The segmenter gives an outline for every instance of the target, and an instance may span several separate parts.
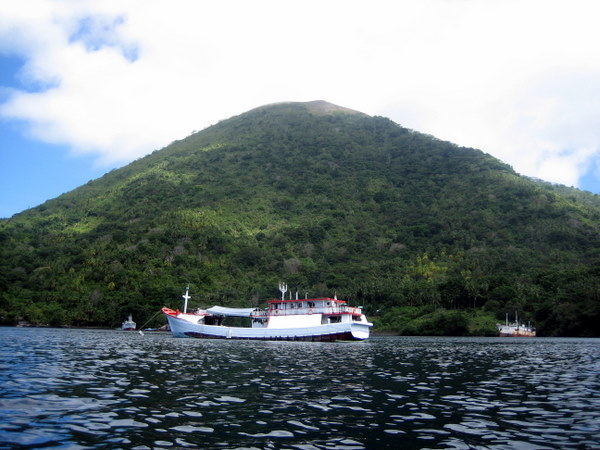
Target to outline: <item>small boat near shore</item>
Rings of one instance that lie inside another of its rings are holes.
[[[515,322],[509,323],[508,313],[507,312],[505,324],[498,323],[497,325],[499,332],[500,337],[536,337],[536,330],[530,324],[526,325],[519,322],[518,318],[518,314],[515,315]]]
[[[362,312],[361,308],[348,306],[345,301],[331,298],[298,299],[297,293],[295,299],[285,299],[286,285],[280,284],[281,299],[269,300],[267,309],[251,308],[232,308],[216,306],[206,309],[199,309],[191,313],[187,313],[187,303],[190,298],[188,288],[183,296],[184,301],[183,312],[165,307],[162,308],[174,337],[180,337],[218,339],[319,341],[354,340],[368,339],[372,325]],[[224,323],[228,317],[246,318],[249,322],[249,326],[229,326]]]
[[[132,318],[132,314],[129,314],[128,318],[124,321],[123,320],[121,329],[125,331],[135,331],[136,329],[136,322],[134,322]]]

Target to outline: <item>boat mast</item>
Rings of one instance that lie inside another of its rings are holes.
[[[288,288],[287,285],[283,283],[279,283],[279,289],[281,293],[281,299],[284,300],[285,300],[285,291],[286,293]]]
[[[191,299],[191,296],[189,296],[189,284],[186,288],[186,291],[184,295],[182,296],[184,300],[183,311],[184,315],[187,311],[188,300]]]

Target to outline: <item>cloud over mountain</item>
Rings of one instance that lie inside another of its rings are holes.
[[[600,41],[600,30],[594,22],[599,8],[593,0],[504,2],[420,0],[402,2],[376,1],[369,3],[350,1],[283,3],[274,1],[238,2],[92,1],[37,1],[24,3],[4,2],[0,6],[0,49],[3,55],[16,55],[26,61],[19,73],[21,84],[2,95],[1,117],[23,121],[35,139],[69,145],[75,153],[95,153],[104,163],[127,162],[222,119],[264,103],[323,98],[370,113],[388,116],[404,125],[464,145],[478,147],[513,165],[521,173],[575,186],[581,176],[592,169],[600,147],[600,133],[594,119],[599,116],[600,60],[596,43]]]

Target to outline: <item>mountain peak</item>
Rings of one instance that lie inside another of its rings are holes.
[[[348,108],[333,104],[323,100],[316,100],[312,101],[303,103],[307,108],[310,111],[317,114],[328,114],[336,112],[341,112],[355,114],[359,114],[364,115],[364,113]]]
[[[368,115],[358,111],[331,103],[324,100],[313,100],[315,101],[301,102],[280,102],[264,105],[251,111],[257,111],[278,108],[282,108],[296,110],[304,110],[317,115],[327,115],[336,113],[357,114],[368,117]]]

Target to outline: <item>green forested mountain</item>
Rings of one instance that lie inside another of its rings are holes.
[[[183,287],[190,282],[194,302],[205,307],[218,303],[242,306],[254,305],[277,295],[277,282],[283,280],[303,295],[337,295],[365,308],[368,315],[381,317],[376,325],[403,333],[443,334],[493,333],[493,323],[509,312],[536,323],[539,335],[600,335],[600,198],[596,195],[525,178],[515,173],[509,166],[478,150],[463,148],[402,127],[385,118],[370,116],[323,102],[271,104],[221,122],[35,208],[0,222],[0,321],[8,325],[19,320],[56,325],[117,326],[130,311],[140,325],[163,305],[179,307]]]

